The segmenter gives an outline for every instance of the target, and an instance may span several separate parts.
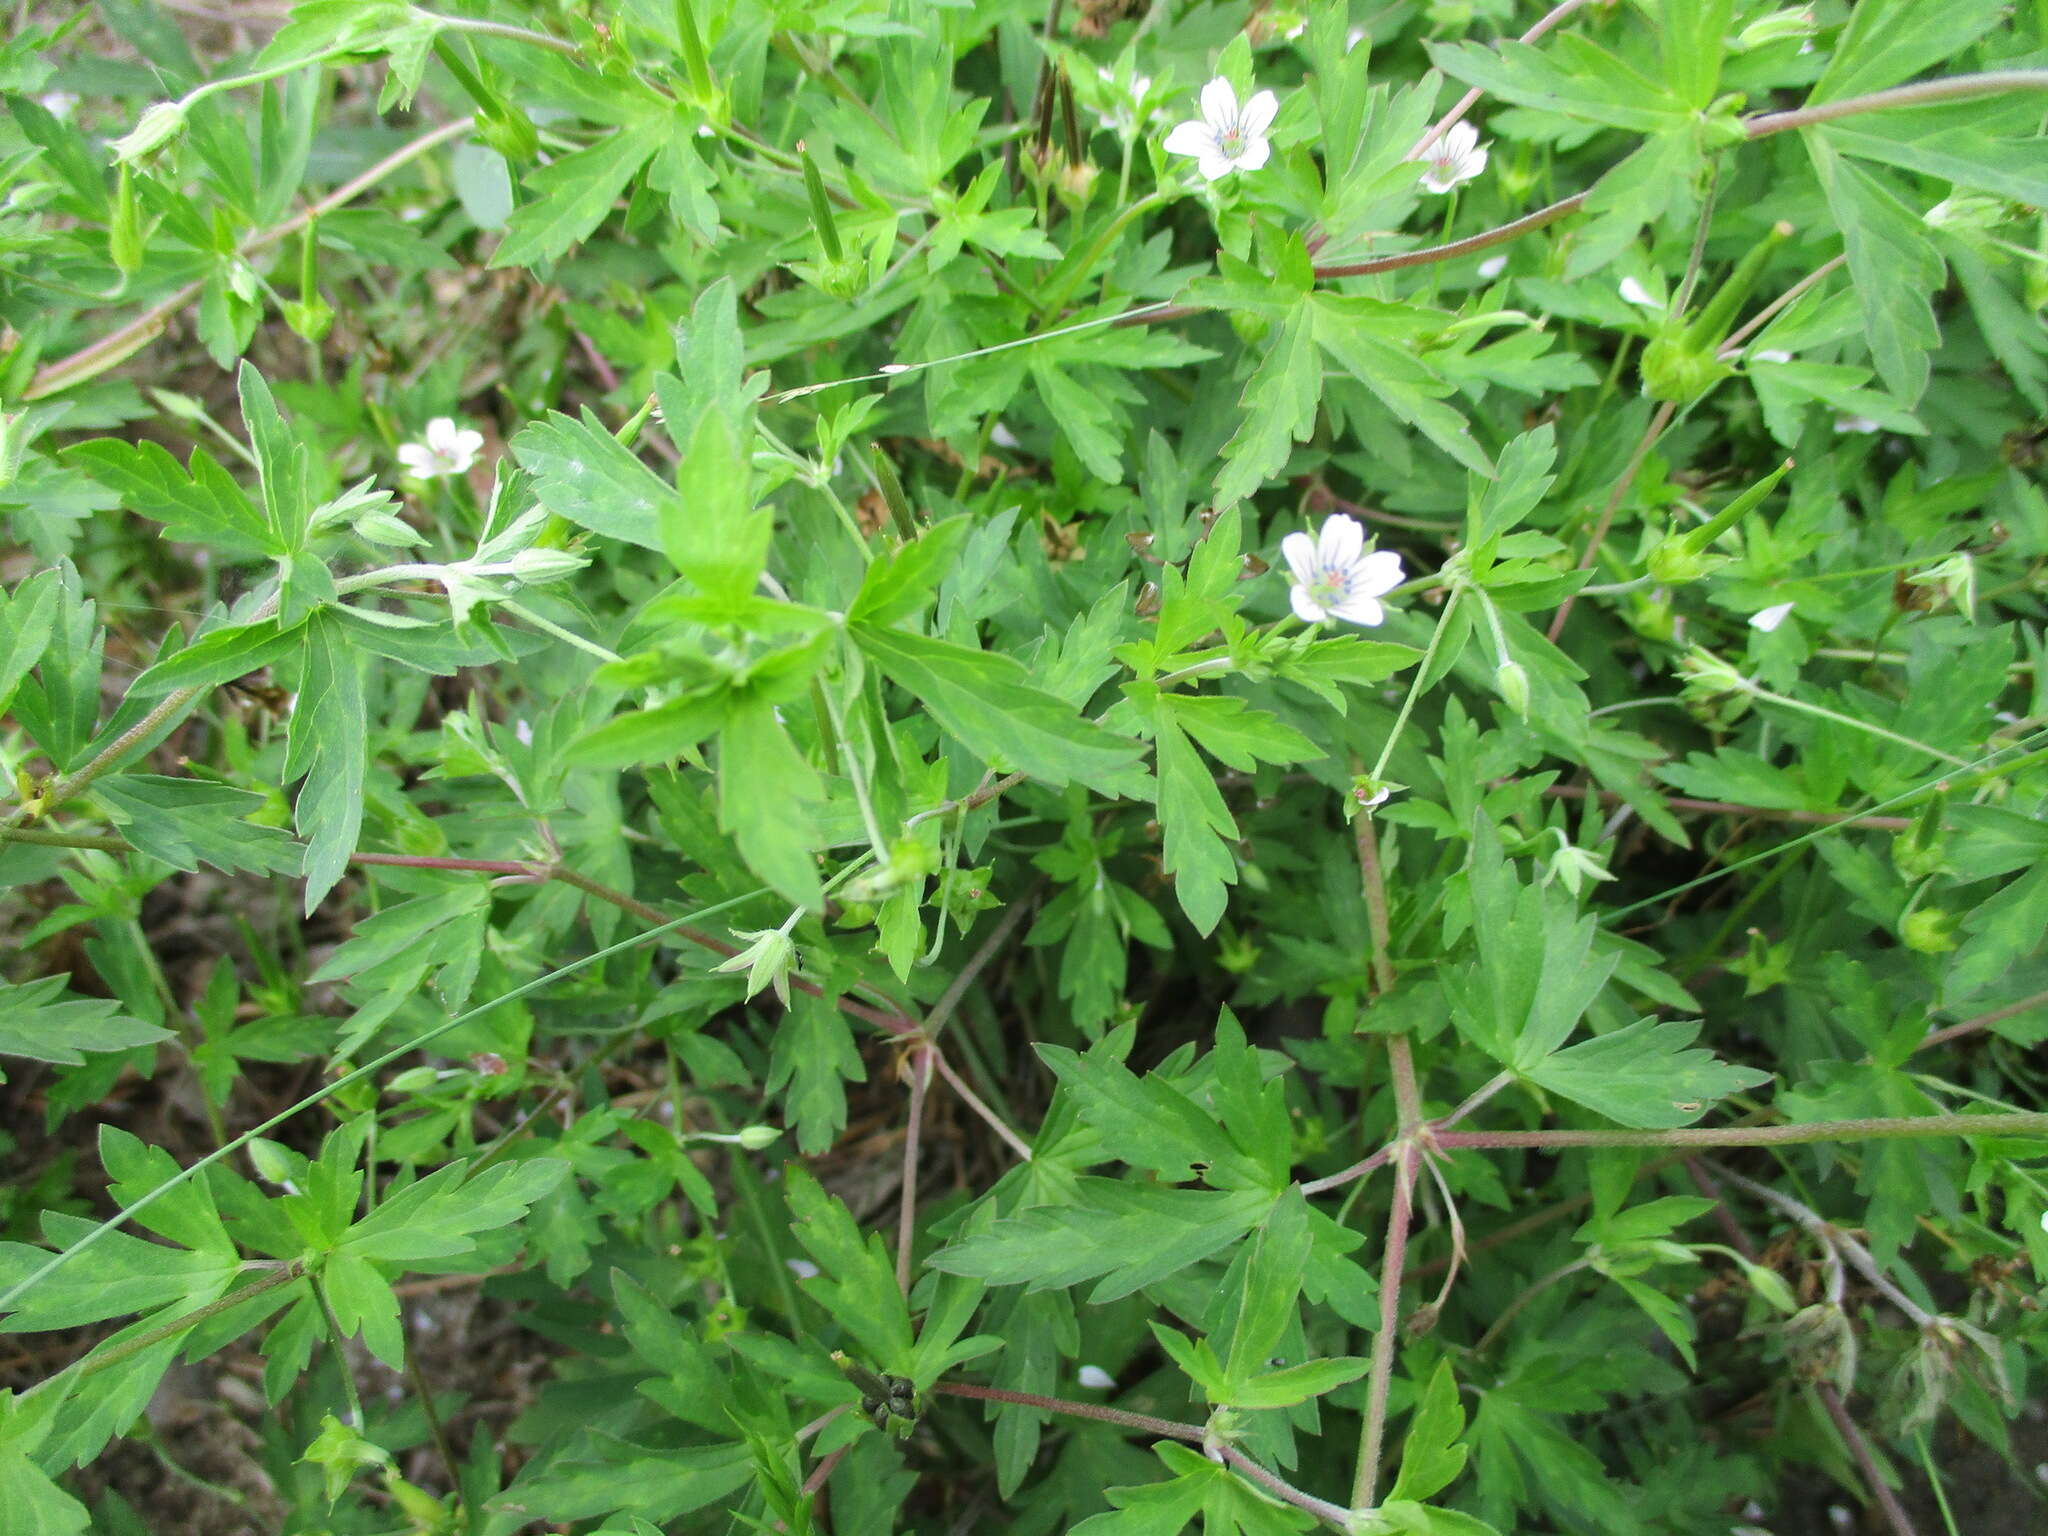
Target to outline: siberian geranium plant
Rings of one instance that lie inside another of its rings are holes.
[[[1087,1536],[2028,1530],[2038,1523],[2048,1132],[2038,1048],[2048,1037],[2048,272],[2042,11],[1962,0],[1427,6],[868,0],[40,5],[0,43],[0,1319],[0,1527],[50,1533],[1081,1532]]]

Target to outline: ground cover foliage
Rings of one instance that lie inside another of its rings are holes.
[[[1406,1533],[2022,1530],[2033,1520],[2047,1228],[2048,690],[2042,679],[2048,359],[2042,10],[1969,0],[1313,5],[1117,0],[328,0],[229,9],[19,3],[1,56],[0,1045],[6,1076],[0,1502],[9,1531],[635,1532]]]

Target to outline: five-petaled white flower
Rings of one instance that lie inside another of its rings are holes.
[[[1421,179],[1423,187],[1432,193],[1447,194],[1462,182],[1475,178],[1485,170],[1489,150],[1479,143],[1477,129],[1467,122],[1459,122],[1451,126],[1419,157],[1427,167]]]
[[[397,456],[411,477],[424,480],[465,473],[475,463],[484,441],[483,435],[475,429],[457,427],[452,417],[439,417],[428,422],[422,442],[402,444],[397,450]]]
[[[1364,551],[1364,531],[1358,521],[1342,513],[1327,517],[1316,540],[1298,531],[1282,540],[1282,553],[1295,579],[1289,594],[1294,612],[1306,622],[1321,622],[1334,618],[1366,626],[1381,625],[1386,613],[1379,599],[1402,583],[1404,574],[1399,556],[1391,551]]]
[[[1200,93],[1200,118],[1179,123],[1163,141],[1166,152],[1195,157],[1201,175],[1212,182],[1234,170],[1255,170],[1265,165],[1271,153],[1267,133],[1278,111],[1278,97],[1270,90],[1257,91],[1240,106],[1229,80],[1219,77],[1211,80]]]

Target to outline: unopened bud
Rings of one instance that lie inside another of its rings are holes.
[[[589,564],[585,557],[560,549],[532,547],[516,552],[509,561],[512,576],[525,585],[541,585],[565,579]]]
[[[736,1133],[736,1141],[743,1149],[756,1152],[765,1150],[779,1140],[782,1133],[775,1127],[757,1124],[745,1127]]]
[[[186,126],[185,108],[179,102],[164,102],[152,106],[144,113],[133,130],[110,146],[116,164],[125,164],[140,159],[183,133]]]
[[[1803,40],[1814,36],[1819,26],[1813,6],[1801,6],[1770,13],[1751,22],[1738,33],[1731,43],[1732,51],[1741,53],[1785,41]]]
[[[1517,662],[1510,660],[1500,664],[1495,671],[1495,685],[1505,703],[1516,716],[1525,721],[1529,718],[1530,698],[1530,685],[1526,670]]]
[[[1958,947],[1957,922],[1952,913],[1937,907],[1923,906],[1909,913],[1900,926],[1900,938],[1906,947],[1920,953],[1931,954],[1947,953]]]

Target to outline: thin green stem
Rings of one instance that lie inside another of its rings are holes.
[[[1952,754],[1928,744],[1885,728],[1824,707],[1781,694],[1750,681],[1745,684],[1745,691],[1760,701],[1773,703],[1902,745],[1956,766],[1969,768],[1972,760]]]
[[[1656,1131],[1587,1129],[1583,1130],[1441,1132],[1434,1139],[1441,1148],[1508,1149],[1587,1147],[1716,1147],[1782,1145],[1864,1140],[1930,1139],[1950,1136],[2048,1138],[2048,1112],[2015,1112],[1990,1115],[1950,1114],[1895,1118],[1874,1118],[1750,1127],[1695,1127]]]
[[[603,662],[616,662],[621,659],[618,654],[601,645],[549,620],[514,600],[507,598],[497,600],[496,606],[540,630]]]
[[[1423,656],[1417,667],[1394,723],[1375,763],[1371,776],[1375,781],[1380,780],[1411,714],[1453,612],[1464,594],[1464,586],[1455,586],[1441,611]]]
[[[367,1422],[358,1388],[346,1357],[345,1342],[347,1337],[319,1275],[313,1273],[308,1279],[327,1326],[329,1347],[333,1351],[349,1408],[352,1427],[359,1431],[366,1428]]]

